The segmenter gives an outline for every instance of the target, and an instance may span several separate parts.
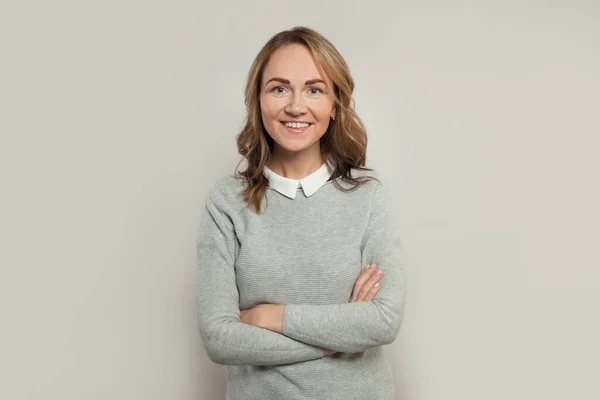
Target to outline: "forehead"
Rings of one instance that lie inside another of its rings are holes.
[[[320,74],[313,57],[309,50],[305,46],[298,44],[290,44],[282,47],[276,50],[271,56],[268,61],[262,76],[264,82],[274,77],[288,79],[292,83],[304,84],[305,81],[313,79],[324,79],[328,84],[331,82],[328,77],[324,77]]]

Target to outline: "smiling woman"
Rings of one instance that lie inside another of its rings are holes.
[[[328,128],[330,119],[335,119],[335,102],[332,92],[333,84],[330,78],[321,76],[310,51],[303,45],[293,44],[282,47],[273,53],[263,73],[261,81],[266,83],[261,87],[260,98],[261,117],[266,130],[275,143],[275,153],[286,151],[290,152],[305,151],[318,154],[319,150],[320,140]]]
[[[330,42],[314,30],[298,27],[277,34],[261,49],[251,66],[245,92],[246,122],[237,139],[238,151],[248,163],[247,169],[217,180],[210,189],[198,231],[197,308],[201,337],[210,360],[228,366],[226,399],[365,399],[392,400],[395,396],[392,371],[383,353],[383,345],[392,343],[399,331],[403,315],[405,286],[401,248],[385,185],[365,172],[367,138],[364,126],[352,107],[353,80],[344,59]]]
[[[353,108],[352,95],[355,85],[346,62],[334,45],[319,33],[306,27],[297,27],[273,36],[258,53],[250,68],[245,90],[246,122],[237,139],[238,151],[248,163],[245,171],[233,174],[245,180],[244,199],[260,214],[261,201],[268,187],[268,181],[264,175],[265,167],[289,178],[302,178],[326,163],[332,172],[332,176],[353,186],[359,186],[372,178],[368,176],[353,176],[351,171],[372,171],[365,167],[366,159],[367,135],[365,127]],[[291,164],[285,161],[293,158],[295,162]]]

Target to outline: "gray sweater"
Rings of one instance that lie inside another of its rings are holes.
[[[381,346],[394,342],[401,325],[406,289],[401,248],[396,224],[385,185],[373,180],[350,192],[342,192],[330,180],[308,198],[301,192],[292,200],[269,187],[263,199],[263,213],[258,215],[247,206],[242,197],[243,182],[227,176],[215,182],[211,187],[199,225],[197,240],[197,314],[201,338],[209,358],[215,363],[227,365],[227,400],[290,400],[301,399],[338,400],[360,399],[393,400],[395,396],[392,372]],[[240,311],[261,303],[285,304],[283,334],[245,324],[240,321]],[[355,282],[361,270],[369,263],[376,263],[384,272],[380,289],[373,301],[348,303]],[[324,347],[340,352],[325,357]],[[354,170],[354,176],[368,173]]]

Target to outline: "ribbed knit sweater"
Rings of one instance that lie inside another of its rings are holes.
[[[201,338],[209,358],[215,363],[227,365],[227,400],[340,400],[361,399],[394,400],[395,394],[392,371],[383,353],[382,346],[394,342],[401,325],[406,288],[401,247],[397,227],[385,185],[373,179],[353,190],[345,192],[336,187],[334,180],[349,188],[340,178],[330,180],[308,198],[300,191],[293,200],[268,187],[263,198],[261,214],[257,214],[243,201],[241,181],[228,176],[215,181],[207,196],[197,235],[197,314]],[[283,334],[241,323],[240,310],[249,309],[261,303],[285,304]],[[384,273],[379,291],[373,301],[348,303],[354,284],[362,269],[370,263],[376,263]],[[324,348],[339,351],[332,355],[325,355]],[[364,171],[353,171],[353,176],[366,175]]]

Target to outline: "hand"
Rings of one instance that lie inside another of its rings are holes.
[[[252,308],[240,311],[240,319],[242,323],[255,326],[261,328],[268,329],[278,333],[283,333],[283,318],[285,307],[285,305],[280,304],[276,304],[262,303],[264,304],[259,304]]]
[[[364,268],[361,272],[355,283],[352,295],[348,303],[373,300],[375,296],[380,288],[379,281],[383,276],[383,271],[377,271],[377,264],[371,264]],[[381,273],[377,275],[376,271]]]

